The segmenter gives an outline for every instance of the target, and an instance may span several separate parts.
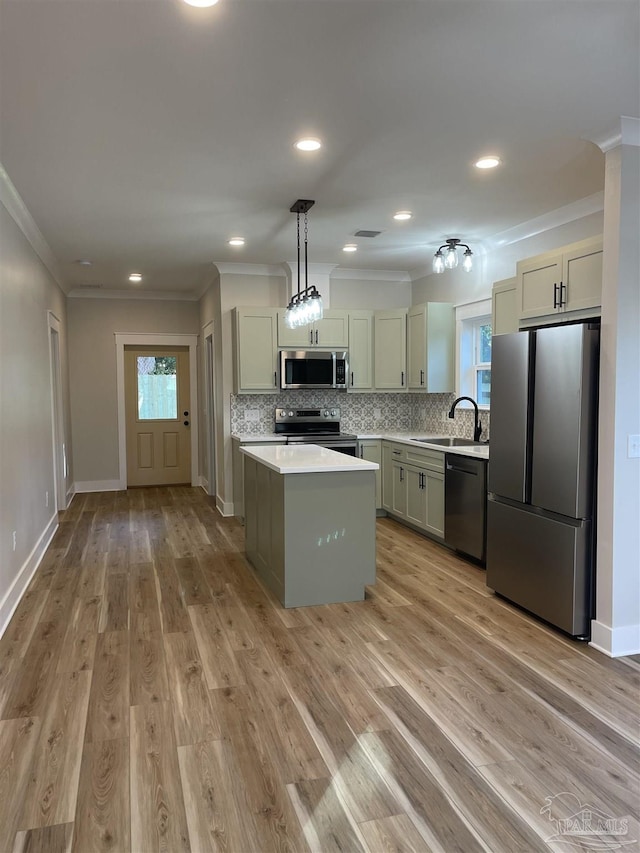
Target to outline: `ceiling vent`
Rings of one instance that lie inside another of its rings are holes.
[[[359,230],[355,232],[354,236],[358,237],[373,238],[378,236],[382,231],[366,230]]]
[[[79,286],[83,289],[98,289],[102,288],[103,284],[94,284],[84,283]]]

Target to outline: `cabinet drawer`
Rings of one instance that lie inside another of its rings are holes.
[[[444,472],[444,453],[440,451],[420,448],[415,448],[412,446],[406,446],[406,451],[405,455],[406,461],[418,465],[423,468],[438,472]]]
[[[388,443],[390,450],[390,454],[392,462],[406,462],[406,455],[407,445],[391,442]]]

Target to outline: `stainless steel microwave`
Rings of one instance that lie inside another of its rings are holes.
[[[341,389],[346,390],[348,375],[348,351],[339,351],[315,350],[280,350],[280,388],[285,389]]]

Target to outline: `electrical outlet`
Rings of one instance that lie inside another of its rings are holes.
[[[49,504],[49,492],[47,491],[45,491],[45,507],[48,508]]]
[[[17,541],[17,532],[14,530],[12,534],[12,539],[13,549],[14,553],[16,551]]]
[[[636,458],[640,457],[640,435],[628,435],[628,458]]]

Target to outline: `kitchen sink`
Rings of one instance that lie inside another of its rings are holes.
[[[415,438],[413,440],[425,443],[447,447],[466,446],[481,446],[486,445],[486,442],[475,441],[471,439],[452,437],[445,438]]]

